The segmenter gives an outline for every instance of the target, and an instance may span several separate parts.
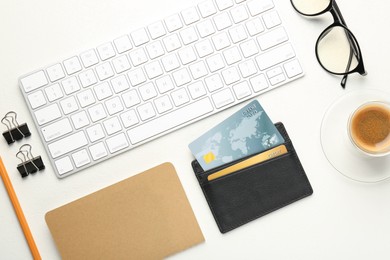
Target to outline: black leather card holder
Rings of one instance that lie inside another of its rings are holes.
[[[260,217],[312,194],[313,192],[312,188],[284,126],[281,122],[275,125],[285,140],[284,144],[288,151],[288,153],[257,164],[211,181],[208,181],[207,176],[215,172],[238,162],[236,161],[211,170],[204,172],[197,160],[192,161],[193,169],[209,205],[210,208],[221,233],[225,233]]]

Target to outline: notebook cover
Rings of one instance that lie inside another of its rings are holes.
[[[214,172],[237,162],[204,172],[196,160],[192,162],[194,171],[221,233],[225,233],[276,210],[312,194],[313,190],[285,128],[281,122],[275,125],[285,140],[284,144],[288,151],[288,153],[237,171],[230,174],[211,181],[207,181],[207,176]]]
[[[46,221],[60,253],[63,259],[160,259],[205,241],[204,238],[173,165],[169,163],[165,163],[103,189],[51,211],[46,214]]]

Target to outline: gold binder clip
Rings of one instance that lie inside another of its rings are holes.
[[[14,143],[14,142],[22,139],[31,135],[31,133],[26,123],[20,125],[17,121],[17,116],[16,112],[12,111],[10,111],[2,118],[1,122],[7,127],[7,131],[3,132],[3,135],[6,140],[8,144]]]
[[[29,175],[29,174],[33,174],[46,168],[42,160],[41,156],[34,157],[31,151],[32,150],[32,146],[28,144],[26,144],[21,146],[16,156],[18,158],[22,161],[18,164],[17,168],[19,172],[23,178]]]

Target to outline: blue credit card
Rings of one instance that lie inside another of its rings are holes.
[[[189,148],[204,170],[206,171],[225,164],[266,150],[284,143],[284,139],[278,131],[258,101],[254,100],[237,112],[189,144]]]

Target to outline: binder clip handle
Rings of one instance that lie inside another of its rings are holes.
[[[16,112],[12,111],[10,111],[2,118],[1,122],[7,127],[7,131],[3,132],[3,135],[9,145],[15,142],[31,135],[31,133],[26,123],[19,125],[18,121],[17,120],[17,116]]]
[[[23,144],[16,155],[17,159],[18,157],[21,161],[20,165],[19,163],[17,167],[17,168],[19,172],[23,178],[29,175],[29,174],[33,174],[46,168],[42,160],[41,156],[35,157],[33,155],[31,149],[32,151],[32,146],[28,144]]]

